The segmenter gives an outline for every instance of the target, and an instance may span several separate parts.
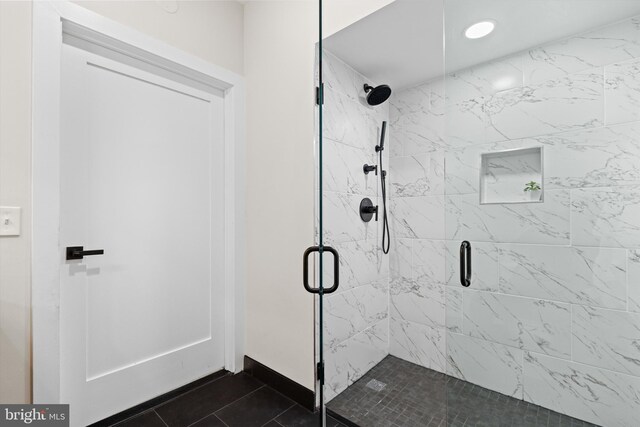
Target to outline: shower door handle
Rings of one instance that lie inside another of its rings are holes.
[[[320,293],[320,288],[314,288],[310,286],[308,277],[309,267],[309,256],[316,251],[322,255],[323,252],[329,252],[333,255],[334,263],[334,282],[332,286],[328,288],[323,287],[323,294],[327,294],[335,292],[338,288],[339,284],[339,256],[337,250],[328,246],[311,246],[305,250],[303,257],[303,283],[304,287],[308,292],[318,294]]]
[[[471,246],[469,241],[463,241],[460,246],[460,279],[461,285],[465,287],[469,287],[471,283],[472,266],[471,257]]]

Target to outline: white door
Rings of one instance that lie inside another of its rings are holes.
[[[216,371],[224,367],[223,206],[224,177],[223,126],[223,100],[220,94],[197,90],[188,85],[66,45],[63,49],[61,125],[61,290],[61,394],[63,403],[70,403],[72,425],[79,426],[94,422]],[[84,246],[84,250],[105,250],[103,255],[86,256],[81,260],[66,260],[66,247]]]

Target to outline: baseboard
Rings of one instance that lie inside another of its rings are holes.
[[[173,390],[118,413],[90,425],[89,427],[101,427],[112,426],[112,425],[125,420],[135,415],[137,415],[147,410],[157,406],[174,398],[184,393],[192,390],[202,385],[220,378],[231,373],[223,369],[199,379]]]
[[[311,411],[315,411],[315,393],[307,388],[257,361],[245,355],[244,360],[244,371],[253,376],[294,401]]]

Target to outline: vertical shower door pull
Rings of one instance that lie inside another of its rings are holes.
[[[460,279],[461,285],[465,287],[469,287],[471,283],[472,266],[471,255],[471,247],[470,242],[465,240],[461,243],[460,248]]]
[[[328,288],[323,288],[323,294],[327,294],[335,292],[338,288],[339,284],[339,256],[337,250],[328,246],[319,247],[321,246],[311,246],[305,250],[303,257],[303,283],[304,287],[309,293],[320,294],[320,288],[314,288],[310,286],[308,277],[309,265],[309,255],[315,252],[323,253],[324,252],[329,252],[333,255],[334,263],[334,282],[332,286]]]

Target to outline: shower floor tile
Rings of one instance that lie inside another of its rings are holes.
[[[411,363],[392,356],[388,356],[356,382],[327,404],[327,408],[333,414],[350,421],[354,425],[365,427],[470,426],[505,427],[563,426],[584,427],[595,425],[484,388]],[[384,383],[385,387],[371,387],[371,380],[377,381],[372,384]]]

